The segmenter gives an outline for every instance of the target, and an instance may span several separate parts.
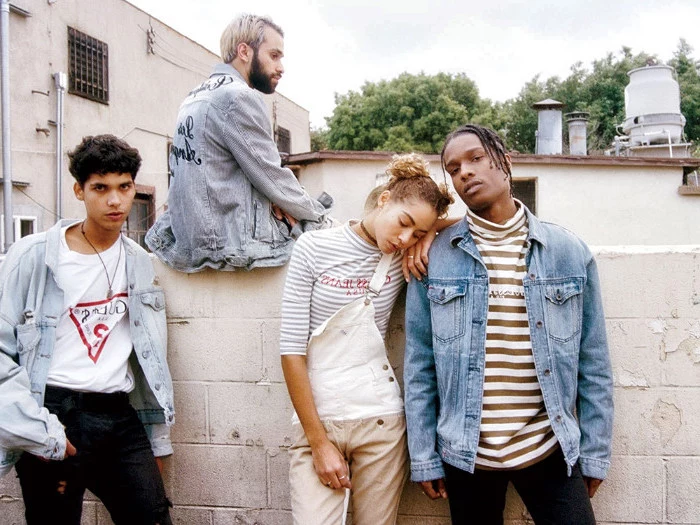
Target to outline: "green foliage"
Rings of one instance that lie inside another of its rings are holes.
[[[693,50],[684,39],[681,39],[673,59],[668,62],[670,66],[675,67],[681,92],[681,112],[686,118],[686,124],[684,130],[687,138],[695,143],[695,151],[698,152],[700,139],[700,61],[694,59],[690,56]]]
[[[413,75],[405,73],[392,80],[366,84],[358,91],[336,96],[336,107],[332,116],[327,119],[328,130],[324,134],[328,149],[439,152],[445,136],[460,124],[472,122],[488,126],[500,132],[510,149],[526,153],[534,153],[537,114],[531,105],[546,98],[552,98],[564,103],[564,112],[585,111],[591,115],[588,125],[588,148],[591,153],[600,153],[610,148],[625,117],[624,90],[629,82],[628,71],[657,61],[656,57],[643,52],[634,55],[629,47],[622,47],[618,53],[610,53],[592,63],[589,70],[579,62],[572,65],[569,75],[564,79],[553,77],[543,80],[536,76],[522,87],[517,97],[498,104],[480,98],[475,83],[462,74]],[[681,38],[675,56],[667,63],[675,68],[681,91],[681,110],[687,120],[685,131],[686,139],[700,143],[700,61],[692,57],[693,49]]]
[[[310,131],[310,146],[312,152],[325,150],[328,149],[328,141],[327,136],[329,131],[325,129],[312,128]]]
[[[405,73],[392,80],[375,83],[366,82],[359,92],[351,91],[343,95],[336,95],[336,107],[332,116],[327,118],[328,132],[328,148],[333,149],[407,151],[413,150],[427,153],[439,151],[446,134],[459,125],[464,123],[484,109],[475,84],[463,74],[453,75],[442,73],[430,76],[422,73],[417,75]]]

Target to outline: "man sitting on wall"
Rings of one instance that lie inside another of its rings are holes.
[[[83,498],[86,487],[103,501],[116,525],[171,524],[161,473],[161,456],[172,454],[168,427],[174,420],[172,384],[166,358],[166,323],[163,291],[155,285],[155,276],[148,253],[120,232],[135,198],[134,179],[142,162],[138,151],[111,134],[85,138],[69,156],[75,196],[85,204],[86,217],[83,221],[61,220],[48,231],[23,238],[11,247],[0,270],[0,476],[8,472],[15,461],[29,525],[80,524]]]
[[[216,65],[210,78],[191,92],[181,105],[170,153],[171,182],[167,209],[145,237],[148,245],[167,265],[184,272],[196,272],[208,267],[221,270],[249,269],[260,266],[281,266],[289,260],[293,243],[291,228],[300,220],[301,230],[317,229],[326,226],[326,207],[306,193],[290,170],[281,166],[281,160],[272,134],[265,104],[260,93],[273,94],[283,73],[283,30],[268,18],[252,15],[241,15],[230,23],[221,37],[221,51],[224,63]]]

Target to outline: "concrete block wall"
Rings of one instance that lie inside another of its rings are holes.
[[[287,475],[291,409],[278,358],[279,306],[286,268],[230,273],[208,272],[190,275],[173,272],[155,260],[156,269],[167,295],[169,320],[169,360],[175,384],[177,419],[173,432],[176,453],[165,461],[165,477],[176,523],[192,525],[256,524],[261,525],[291,524]],[[700,247],[609,248],[597,250],[614,371],[616,408],[613,468],[593,501],[599,524],[700,524]],[[446,502],[430,502],[413,483],[406,486],[400,508],[399,525],[442,525],[450,522]],[[13,473],[0,480],[0,524],[23,523],[21,494]],[[396,307],[388,335],[389,358],[402,374],[403,306]],[[506,513],[507,525],[532,523],[517,495],[510,491]],[[111,524],[103,506],[88,498],[83,521],[85,525]]]

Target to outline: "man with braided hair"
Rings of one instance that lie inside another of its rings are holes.
[[[412,477],[430,498],[449,497],[453,524],[502,525],[507,483],[512,482],[536,523],[595,524],[590,500],[609,471],[613,420],[612,377],[596,263],[586,244],[564,228],[540,221],[513,195],[510,157],[497,133],[481,126],[465,125],[448,135],[441,154],[442,165],[468,209],[465,218],[442,232],[432,244],[427,276],[410,283],[407,296],[405,378],[406,414]]]

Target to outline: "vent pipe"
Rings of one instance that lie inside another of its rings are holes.
[[[532,107],[538,111],[538,128],[536,134],[536,153],[548,155],[555,154],[562,154],[562,107],[565,105],[555,100],[548,99],[535,103]]]
[[[589,113],[580,111],[582,112],[572,112],[566,114],[568,127],[569,139],[569,151],[570,155],[587,155],[587,123],[589,119]]]

